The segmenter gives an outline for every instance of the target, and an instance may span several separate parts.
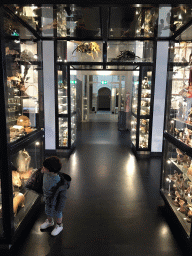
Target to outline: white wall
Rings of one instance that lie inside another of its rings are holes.
[[[43,41],[43,65],[44,85],[44,103],[45,123],[45,149],[48,150],[56,150],[56,141],[55,120],[55,93],[54,66],[54,42],[52,41]]]
[[[152,132],[152,141],[151,152],[162,152],[163,133],[164,123],[165,98],[166,90],[167,67],[168,59],[168,52],[169,42],[167,41],[158,41],[157,44],[156,66],[155,82],[154,103],[153,117]]]

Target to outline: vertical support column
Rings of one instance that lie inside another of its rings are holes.
[[[153,118],[152,129],[151,152],[154,153],[162,153],[163,135],[164,124],[165,104],[166,87],[167,77],[168,54],[169,45],[169,41],[157,41],[156,64],[155,86],[154,95],[154,101]],[[158,37],[165,38],[170,36],[170,23],[171,9],[171,5],[168,4],[167,6],[160,5],[159,8],[158,31]]]
[[[118,112],[120,115],[121,107],[121,75],[118,77],[120,77],[119,82],[119,91],[118,104]]]
[[[87,75],[87,120],[85,121],[89,122],[89,118],[90,106],[90,96],[89,93],[90,95],[89,87],[90,89],[89,82],[89,75]]]
[[[158,153],[162,152],[163,135],[164,123],[165,102],[166,88],[167,74],[168,54],[169,42],[167,41],[158,41],[157,44],[156,66],[155,84],[154,97],[153,121],[152,128],[152,139],[151,152]]]
[[[54,41],[43,41],[43,66],[44,88],[44,105],[45,127],[45,150],[54,151],[56,150],[56,138],[55,115],[55,82],[54,59]],[[44,37],[48,36],[53,37],[54,35],[54,31],[53,27],[50,29],[46,29],[48,25],[53,23],[54,16],[54,12],[52,7],[46,6],[42,8],[42,18],[41,20],[43,29],[42,34]]]
[[[67,83],[68,93],[67,91],[68,97],[68,147],[71,148],[71,123],[72,117],[71,102],[72,102],[71,95],[71,90],[70,75],[70,67],[71,66],[67,65]]]
[[[52,41],[43,41],[43,65],[44,85],[44,105],[45,125],[45,150],[51,150],[55,151],[56,149],[56,138],[55,117],[55,94],[54,63],[54,42]]]
[[[126,128],[127,130],[131,130],[131,103],[132,87],[132,75],[133,73],[129,71],[128,71],[126,76],[125,77],[125,104],[126,120]]]
[[[82,122],[85,120],[84,115],[84,104],[85,90],[85,75],[82,75]]]

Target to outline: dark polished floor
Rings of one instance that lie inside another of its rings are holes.
[[[62,159],[63,163],[63,171],[71,175],[72,179],[71,187],[68,192],[68,197],[63,217],[64,228],[63,232],[56,237],[50,237],[50,230],[42,233],[39,229],[40,224],[44,221],[45,217],[42,203],[42,208],[34,224],[28,233],[24,237],[21,245],[13,253],[14,256],[122,256],[165,256],[188,255],[181,250],[183,250],[179,243],[175,238],[167,222],[162,209],[164,204],[159,193],[160,171],[160,158],[142,159],[137,160],[131,150],[128,132],[122,131],[118,131],[116,122],[91,122],[93,123],[83,123],[78,133],[79,138],[76,149],[69,159]]]

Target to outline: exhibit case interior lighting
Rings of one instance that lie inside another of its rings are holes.
[[[37,209],[40,202],[40,197],[37,193],[27,190],[25,187],[26,182],[37,169],[41,167],[44,157],[44,127],[42,67],[41,43],[34,30],[32,22],[28,24],[26,18],[24,23],[10,8],[5,7],[0,9],[1,23],[1,67],[2,73],[1,80],[2,84],[1,89],[1,114],[2,122],[1,139],[4,149],[1,153],[0,170],[0,244],[12,245],[17,239],[22,230],[24,230]],[[26,8],[24,13],[29,14],[30,8]]]
[[[168,72],[167,87],[166,104],[165,123],[164,134],[163,155],[163,159],[161,181],[161,186],[160,190],[167,207],[175,220],[175,228],[182,234],[182,238],[191,248],[192,201],[192,121],[192,92],[191,87],[192,83],[192,70],[191,59],[192,55],[191,32],[190,26],[188,29],[184,30],[177,40],[170,42]]]

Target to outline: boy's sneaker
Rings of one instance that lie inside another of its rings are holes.
[[[51,233],[52,236],[57,236],[63,229],[63,224],[56,224],[56,225],[52,232]]]
[[[51,221],[53,222],[49,222],[49,221],[47,218],[44,223],[40,226],[40,229],[45,229],[49,227],[54,226],[54,220]]]

